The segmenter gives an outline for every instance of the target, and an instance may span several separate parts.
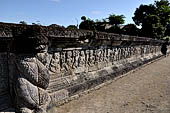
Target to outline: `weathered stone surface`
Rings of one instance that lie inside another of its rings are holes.
[[[72,30],[57,26],[36,26],[26,25],[10,24],[0,23],[0,94],[0,112],[5,110],[15,108],[13,109],[24,113],[41,112],[45,113],[55,103],[70,97],[81,92],[94,87],[125,73],[161,56],[161,46],[164,42],[164,41],[143,37],[128,36],[115,34],[80,30]],[[168,47],[168,53],[170,50]]]
[[[29,54],[25,55],[21,54],[23,55],[16,55],[16,57],[15,64],[18,71],[16,72],[18,73],[12,73],[17,75],[14,76],[15,84],[14,88],[16,95],[16,106],[20,112],[26,112],[22,110],[26,108],[28,109],[29,112],[29,109],[34,111],[38,110],[40,106],[47,106],[45,105],[50,103],[48,103],[50,99],[50,98],[47,92],[45,91],[49,84],[49,80],[50,78],[48,70],[35,56]],[[42,107],[43,110],[46,110],[44,109],[46,108]]]
[[[9,72],[8,67],[8,59],[7,61],[8,56],[7,52],[3,52],[5,53],[0,53],[0,112],[3,111],[8,110],[10,111],[15,110],[11,108],[13,107],[12,104],[13,106],[11,99],[11,97],[9,93],[9,86],[10,88],[9,83],[10,82],[8,76],[9,78],[8,73],[9,73],[8,70]]]

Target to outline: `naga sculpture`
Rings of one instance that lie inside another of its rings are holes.
[[[19,113],[46,113],[47,109],[47,105],[49,105],[51,99],[46,90],[49,84],[50,75],[48,69],[49,66],[45,64],[42,64],[46,61],[42,61],[38,60],[42,58],[36,58],[37,53],[46,54],[48,54],[47,51],[43,51],[47,49],[48,41],[47,37],[44,35],[40,33],[41,29],[40,28],[36,26],[32,26],[31,28],[27,29],[21,34],[15,37],[14,44],[14,48],[15,48],[14,52],[15,56],[13,65],[16,66],[16,73],[13,74],[14,84],[13,88],[15,93],[15,99],[14,101],[16,105],[16,111]],[[35,32],[31,33],[30,31],[32,31],[36,29],[40,30],[39,31],[39,32]]]
[[[15,89],[16,95],[17,107],[19,108],[19,112],[24,113],[30,112],[31,113],[31,110],[34,110],[34,112],[45,112],[46,110],[46,105],[49,104],[50,98],[45,90],[48,86],[49,82],[49,73],[47,68],[36,58],[34,56],[16,55],[16,64],[18,72],[17,76],[16,77],[16,84]]]

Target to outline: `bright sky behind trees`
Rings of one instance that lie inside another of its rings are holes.
[[[154,0],[1,0],[0,5],[0,22],[19,23],[20,21],[24,21],[28,23],[28,24],[35,23],[42,23],[40,24],[45,25],[56,24],[66,26],[79,24],[81,21],[81,16],[86,16],[87,18],[96,19],[100,19],[108,17],[109,15],[110,14],[115,13],[113,14],[119,15],[123,14],[126,18],[125,19],[125,24],[132,23],[133,23],[132,16],[133,16],[136,9],[137,8],[142,4],[147,4],[154,3]]]

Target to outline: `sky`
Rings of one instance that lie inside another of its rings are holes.
[[[80,24],[81,20],[81,16],[86,16],[86,17],[94,20],[98,19],[100,20],[109,16],[109,14],[114,14],[119,15],[123,14],[126,18],[125,19],[125,24],[133,23],[133,22],[132,18],[136,9],[137,8],[142,4],[149,4],[154,3],[154,0],[1,0],[0,5],[0,22],[17,23],[21,22],[19,21],[24,21],[28,23],[28,24],[37,23],[41,23],[39,24],[44,25],[57,24],[62,26],[75,25]]]

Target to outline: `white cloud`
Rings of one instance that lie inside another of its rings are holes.
[[[59,2],[61,0],[50,0],[54,2]]]
[[[93,11],[90,13],[97,15],[103,13],[100,11]]]

